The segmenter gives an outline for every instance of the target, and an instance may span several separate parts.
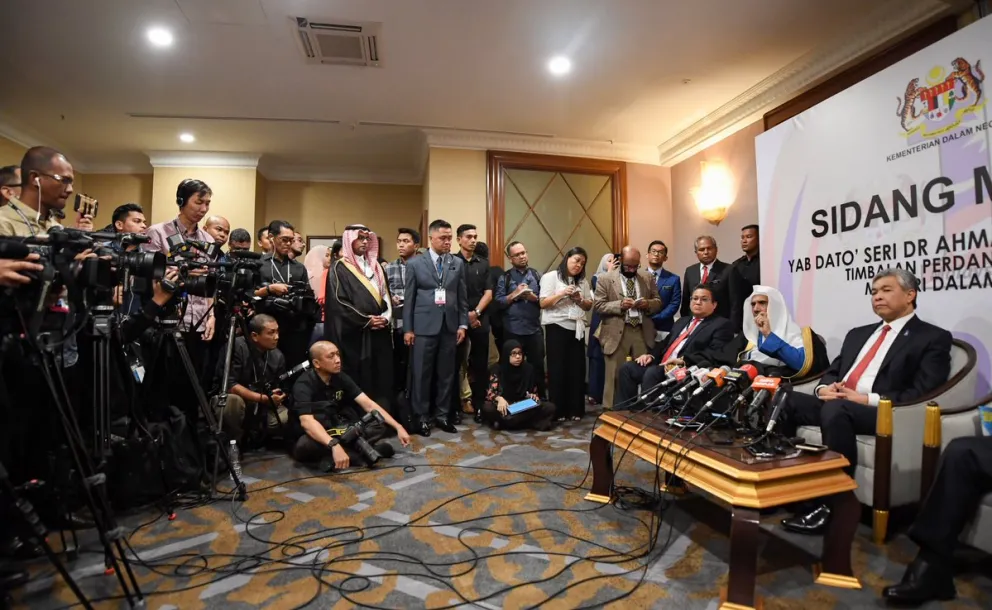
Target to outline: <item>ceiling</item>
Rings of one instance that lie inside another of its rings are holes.
[[[419,181],[426,143],[423,126],[443,135],[473,133],[481,143],[487,138],[576,142],[587,147],[618,147],[650,162],[656,148],[769,77],[838,41],[869,12],[894,3],[890,0],[472,0],[3,0],[0,4],[0,67],[5,75],[0,93],[0,119],[6,132],[64,148],[84,171],[149,170],[148,151],[216,151],[262,154],[261,168],[268,175],[362,175],[394,182],[410,176]],[[308,65],[299,50],[289,16],[381,22],[382,67]],[[172,29],[176,43],[169,49],[152,48],[145,33],[154,24]],[[545,68],[549,57],[559,54],[570,56],[574,67],[567,77],[553,78]],[[179,132],[195,133],[196,143],[181,144]],[[911,0],[940,7],[940,0]],[[164,115],[181,118],[143,118],[135,115]],[[406,125],[369,127],[362,122]]]

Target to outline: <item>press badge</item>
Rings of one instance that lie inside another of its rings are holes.
[[[440,306],[444,306],[446,303],[446,290],[442,288],[435,289],[435,305]]]
[[[130,366],[134,378],[137,383],[142,383],[145,375],[145,370],[143,366],[139,364],[133,363]]]

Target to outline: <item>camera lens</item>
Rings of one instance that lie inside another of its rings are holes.
[[[215,294],[217,286],[217,275],[213,273],[203,275],[189,276],[184,283],[184,289],[189,295],[201,297],[209,297]]]
[[[132,275],[149,280],[160,280],[165,276],[166,263],[166,259],[165,255],[159,252],[127,252],[120,255],[120,265],[128,268]]]

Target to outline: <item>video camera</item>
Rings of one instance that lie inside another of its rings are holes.
[[[274,315],[286,314],[314,319],[318,317],[319,307],[314,293],[308,281],[303,280],[289,283],[289,290],[287,294],[280,296],[271,296],[263,298],[256,304],[256,308],[259,312]]]
[[[375,423],[385,424],[384,420],[378,411],[371,411],[355,423],[340,431],[340,435],[331,435],[336,442],[345,447],[355,447],[370,467],[376,463],[382,457],[366,439],[366,428]]]

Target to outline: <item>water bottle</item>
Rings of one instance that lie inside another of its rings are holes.
[[[229,444],[229,458],[233,472],[231,479],[233,482],[235,474],[239,480],[242,475],[239,452],[236,441],[232,439]]]

